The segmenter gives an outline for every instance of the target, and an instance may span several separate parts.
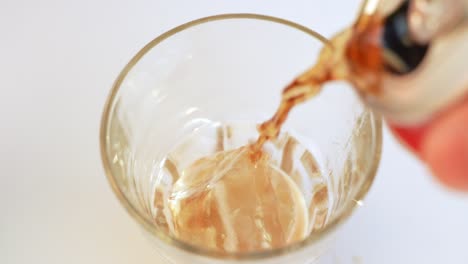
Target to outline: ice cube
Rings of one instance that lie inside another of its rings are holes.
[[[169,204],[171,210],[175,236],[184,241],[198,246],[202,245],[207,248],[231,252],[248,252],[282,247],[293,242],[303,240],[308,233],[308,212],[303,195],[297,185],[289,176],[279,169],[265,152],[258,161],[252,162],[250,148],[246,146],[233,150],[220,152],[196,161],[182,172],[179,180],[175,183]]]

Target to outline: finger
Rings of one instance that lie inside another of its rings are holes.
[[[392,124],[388,122],[390,130],[397,139],[399,140],[400,144],[406,147],[411,151],[418,157],[420,157],[420,152],[421,148],[422,140],[426,132],[430,127],[430,123],[422,125],[410,127],[400,127]]]
[[[425,132],[421,142],[420,154],[422,159],[427,163],[437,178],[442,182],[448,186],[456,189],[468,191],[468,102],[457,106],[432,122],[430,128]]]

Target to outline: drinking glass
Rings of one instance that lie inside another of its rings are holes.
[[[121,72],[112,88],[103,113],[100,135],[102,160],[110,185],[123,206],[143,228],[155,247],[168,263],[300,263],[315,263],[325,251],[337,227],[350,216],[370,187],[376,173],[381,153],[381,119],[363,104],[350,86],[339,82],[326,85],[319,95],[294,109],[282,130],[298,137],[304,151],[312,153],[317,171],[301,182],[295,181],[309,207],[308,216],[311,220],[310,233],[304,240],[279,248],[248,252],[228,252],[211,250],[201,245],[194,245],[177,239],[156,219],[157,205],[165,202],[154,193],[160,184],[171,184],[171,179],[161,179],[158,173],[170,152],[183,140],[206,126],[242,121],[257,124],[271,117],[279,103],[282,89],[295,77],[313,64],[326,40],[310,29],[283,19],[253,14],[226,14],[199,19],[179,26],[161,35],[142,48]]]

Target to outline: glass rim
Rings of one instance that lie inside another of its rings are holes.
[[[150,234],[154,236],[162,242],[196,255],[220,259],[243,260],[257,260],[280,256],[302,249],[315,243],[330,234],[347,219],[358,205],[357,201],[362,200],[367,193],[374,180],[379,165],[382,146],[382,118],[376,113],[371,111],[371,117],[374,122],[376,145],[376,152],[371,165],[367,170],[367,174],[363,183],[357,193],[354,200],[348,200],[339,217],[335,218],[324,227],[310,234],[303,240],[280,248],[261,251],[244,253],[224,252],[198,247],[180,240],[166,233],[155,227],[154,223],[140,213],[131,203],[122,191],[113,175],[111,167],[112,162],[107,155],[107,136],[109,121],[109,117],[112,109],[113,103],[123,81],[129,72],[145,54],[158,44],[172,36],[186,29],[205,23],[223,20],[236,19],[245,19],[258,20],[280,24],[298,30],[311,36],[320,41],[325,45],[331,45],[327,39],[315,31],[304,26],[288,20],[271,16],[251,13],[227,13],[196,19],[173,28],[163,33],[148,43],[127,63],[118,76],[113,84],[105,103],[100,126],[100,150],[101,158],[106,176],[111,187],[118,199],[133,219],[143,226]]]

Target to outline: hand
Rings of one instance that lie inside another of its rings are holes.
[[[453,106],[428,123],[419,127],[407,128],[403,128],[390,124],[390,126],[395,135],[400,139],[426,163],[437,178],[443,183],[449,187],[459,190],[468,191],[468,100]]]

